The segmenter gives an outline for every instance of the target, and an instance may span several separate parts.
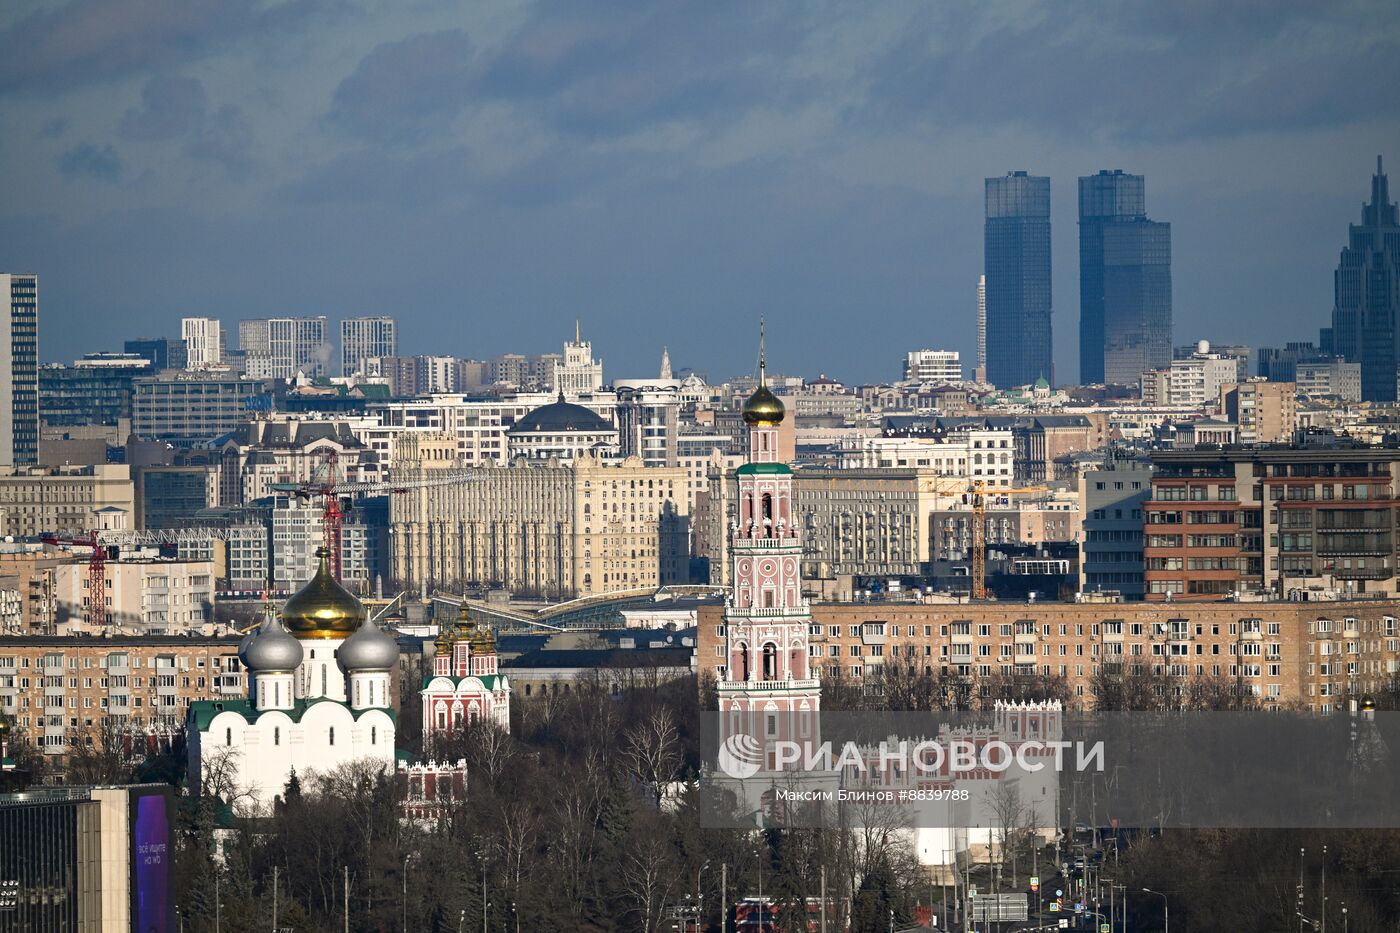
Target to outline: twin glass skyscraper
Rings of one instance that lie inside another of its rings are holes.
[[[1145,214],[1145,177],[1116,170],[1079,178],[1080,318],[1080,383],[1138,384],[1144,371],[1167,368],[1171,363],[1172,345],[1171,224],[1148,220]]]
[[[1050,179],[1017,171],[1002,177],[986,179],[984,252],[985,276],[986,375],[989,382],[1002,388],[1029,385],[1041,378],[1054,383],[1051,303]]]
[[[1104,171],[1079,179],[1080,283],[1081,305],[1080,337],[1081,383],[1137,384],[1143,372],[1171,365],[1172,317],[1170,225],[1146,219],[1144,176]],[[1042,377],[1054,383],[1051,283],[1050,179],[1020,171],[986,180],[985,285],[986,368],[988,380],[999,387],[1027,386]]]

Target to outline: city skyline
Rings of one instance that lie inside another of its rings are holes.
[[[1177,338],[1247,343],[1262,330],[1306,340],[1330,310],[1337,228],[1354,219],[1375,154],[1400,151],[1394,82],[1394,10],[1295,9],[1264,20],[1218,9],[1024,15],[993,4],[975,11],[882,9],[850,19],[721,14],[701,8],[661,17],[514,9],[470,19],[443,9],[319,14],[297,2],[224,20],[205,12],[173,24],[117,7],[74,3],[49,11],[21,3],[0,15],[0,44],[16,67],[0,76],[0,107],[9,125],[28,126],[0,154],[13,193],[0,210],[0,238],[11,267],[46,279],[45,360],[69,359],[184,316],[366,316],[389,304],[405,330],[404,351],[486,356],[517,348],[509,331],[524,316],[553,334],[581,315],[617,371],[646,371],[661,344],[681,349],[676,362],[717,373],[746,372],[752,364],[721,335],[762,312],[787,339],[785,369],[835,371],[850,382],[882,379],[890,356],[879,341],[853,341],[839,359],[812,325],[874,319],[906,344],[947,346],[975,359],[971,293],[980,270],[980,179],[1018,167],[1052,179],[1056,366],[1063,379],[1078,371],[1074,180],[1108,167],[1152,177],[1153,214],[1173,221]],[[1231,252],[1246,241],[1258,255],[1243,273]],[[1128,77],[1105,91],[1095,77],[1110,69]],[[1008,72],[987,73],[990,60],[1011,62]],[[1377,92],[1355,95],[1360,75]]]

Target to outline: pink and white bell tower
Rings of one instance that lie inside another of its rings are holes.
[[[810,610],[802,594],[800,571],[802,549],[799,524],[795,519],[792,470],[778,459],[778,427],[784,416],[784,406],[766,385],[766,362],[760,329],[759,386],[743,407],[742,416],[748,427],[750,443],[748,461],[737,469],[737,519],[731,530],[732,584],[724,615],[727,660],[716,688],[725,736],[747,732],[764,751],[764,769],[773,769],[770,740],[780,739],[819,743],[818,716],[821,689],[810,668]]]

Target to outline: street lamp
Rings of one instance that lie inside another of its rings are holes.
[[[1169,933],[1169,916],[1168,899],[1165,893],[1154,891],[1145,887],[1141,890],[1146,893],[1152,894],[1163,898],[1164,914],[1164,933]]]
[[[402,927],[403,933],[408,933],[407,918],[407,892],[408,866],[411,859],[415,857],[416,853],[411,852],[406,854],[403,861],[402,888],[403,899],[402,904]]]

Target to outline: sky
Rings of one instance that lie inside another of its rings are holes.
[[[1265,345],[1314,338],[1332,309],[1332,272],[1382,153],[1400,170],[1400,5],[1390,0],[1173,0],[1169,3],[895,2],[438,2],[434,0],[7,0],[0,16],[0,269],[40,274],[41,357],[59,362],[142,335],[177,335],[180,316],[250,317],[389,314],[399,319],[401,351],[483,358],[502,352],[557,352],[578,318],[610,378],[654,374],[662,353],[717,380],[754,369],[757,318],[766,317],[773,369],[863,383],[897,378],[905,351],[922,347],[975,351],[975,285],[982,266],[983,178],[1019,169],[1052,177],[1054,324],[1058,381],[1077,378],[1076,177],[1109,167],[1146,175],[1148,216],[1173,223],[1175,343],[1199,339]]]

